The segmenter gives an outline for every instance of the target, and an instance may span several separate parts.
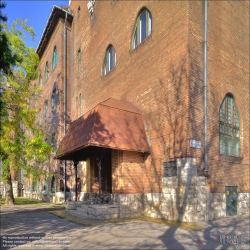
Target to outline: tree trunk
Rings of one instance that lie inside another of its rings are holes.
[[[9,171],[8,177],[5,188],[5,194],[6,198],[5,200],[5,204],[10,205],[14,205],[15,200],[14,202],[13,190],[12,185],[11,174]]]

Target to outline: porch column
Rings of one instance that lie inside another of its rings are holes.
[[[77,166],[79,162],[78,161],[74,161],[75,176],[75,201],[77,201]]]

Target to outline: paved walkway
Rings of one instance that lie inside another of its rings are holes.
[[[171,249],[188,249],[192,250],[199,249],[249,249],[249,216],[237,216],[199,223],[206,228],[196,231],[192,231],[144,221],[139,221],[103,224],[95,226],[83,226],[62,219],[45,211],[49,207],[43,206],[41,207],[33,206],[27,206],[1,207],[1,244],[0,249],[94,249]]]

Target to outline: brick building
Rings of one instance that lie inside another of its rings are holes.
[[[206,1],[128,1],[89,1],[88,5],[83,1],[70,1],[68,8],[54,8],[46,26],[37,50],[41,60],[39,70],[43,79],[41,112],[46,115],[42,123],[48,127],[48,139],[57,147],[56,160],[51,158],[51,164],[55,170],[56,192],[62,191],[62,175],[59,170],[66,161],[66,187],[74,189],[78,177],[79,200],[84,200],[98,192],[106,193],[122,207],[119,217],[143,215],[185,221],[203,220],[236,214],[246,214],[249,210],[249,57],[249,2],[211,1],[206,8]],[[99,179],[99,165],[102,178]],[[58,64],[53,68],[54,59]]]

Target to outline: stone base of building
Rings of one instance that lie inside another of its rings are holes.
[[[67,192],[66,195],[67,204],[66,211],[79,217],[97,219],[124,218],[133,218],[147,216],[147,217],[160,218],[173,221],[190,222],[206,221],[206,220],[219,218],[227,216],[226,209],[226,193],[209,193],[206,176],[197,176],[197,166],[194,158],[189,157],[176,160],[176,168],[175,176],[165,177],[162,178],[162,193],[155,193],[117,194],[102,194],[100,200],[97,193],[91,193],[81,192],[78,198],[80,200],[75,203],[75,192]],[[53,194],[31,192],[33,193],[26,192],[24,197],[56,203],[64,203],[64,192],[57,192]],[[240,215],[248,214],[250,211],[250,193],[238,193],[237,204],[237,214]]]
[[[44,202],[57,203],[64,203],[65,201],[64,196],[64,192],[59,192],[51,193],[43,191],[41,192],[35,192],[37,191],[32,192],[28,191],[24,191],[23,193],[23,197],[25,198],[39,200]],[[66,200],[68,200],[70,196],[70,192],[66,192]]]
[[[85,193],[81,195],[82,199],[85,198],[85,200],[79,201],[67,201],[66,212],[84,218],[100,219],[121,218],[130,218],[143,217],[144,215],[143,199],[144,195],[140,193],[141,194],[111,194],[107,201],[110,203],[102,204],[90,204],[94,203],[97,196],[97,194]]]
[[[209,201],[210,204],[208,214],[209,212],[209,219],[215,219],[228,216],[227,215],[226,212],[226,194],[224,193],[210,193],[209,195],[210,203]],[[237,215],[242,215],[249,214],[250,212],[250,194],[248,193],[238,193],[237,206]]]

